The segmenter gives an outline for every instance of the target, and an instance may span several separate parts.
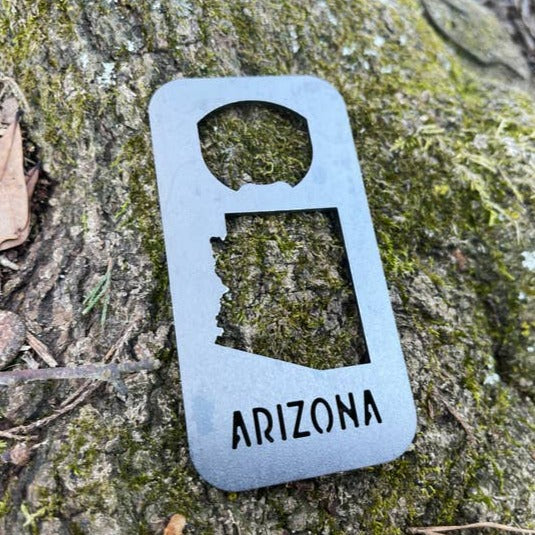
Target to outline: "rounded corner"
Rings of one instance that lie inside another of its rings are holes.
[[[219,490],[226,492],[239,492],[244,490],[248,490],[248,488],[243,488],[238,485],[234,486],[221,482],[218,477],[214,477],[212,471],[208,474],[205,470],[197,461],[194,454],[190,453],[190,458],[193,465],[195,469],[201,478],[209,484]],[[190,445],[190,452],[191,450],[191,443]]]
[[[308,80],[314,83],[318,83],[320,85],[324,85],[336,91],[338,91],[336,89],[330,82],[323,78],[314,74],[306,74],[301,76],[303,79]]]
[[[152,94],[149,101],[148,107],[149,115],[153,114],[155,109],[166,92],[169,90],[170,86],[174,86],[178,82],[180,82],[180,79],[176,80],[172,80],[165,83],[156,89]]]
[[[414,412],[414,416],[412,422],[412,424],[407,434],[407,442],[403,449],[404,453],[414,441],[417,431],[417,421],[416,412]]]
[[[338,89],[332,83],[325,79],[315,75],[304,75],[303,78],[310,82],[315,84],[321,89],[332,94],[334,96],[338,97],[345,107],[345,101],[342,95]]]
[[[413,443],[416,435],[417,429],[417,419],[416,412],[415,408],[412,414],[412,418],[410,424],[406,429],[407,429],[406,433],[401,437],[404,440],[400,440],[401,446],[399,449],[397,449],[393,456],[385,462],[392,461],[402,456],[408,449]]]

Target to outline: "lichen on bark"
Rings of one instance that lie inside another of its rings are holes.
[[[529,335],[533,322],[527,302],[534,280],[522,256],[532,239],[535,106],[532,96],[477,76],[447,47],[426,20],[416,0],[328,3],[128,2],[7,2],[0,14],[1,71],[17,80],[31,105],[24,118],[50,178],[55,181],[46,209],[38,213],[29,242],[13,255],[23,268],[16,275],[4,272],[0,307],[18,312],[64,364],[97,361],[130,321],[136,320],[135,334],[122,351],[128,356],[158,355],[166,364],[157,374],[131,377],[126,405],[105,388],[81,410],[46,429],[27,467],[1,466],[0,533],[159,533],[170,513],[184,513],[193,532],[226,533],[237,527],[242,533],[351,533],[402,534],[407,525],[492,520],[533,526],[533,363]],[[146,110],[149,97],[160,84],[179,76],[282,74],[313,73],[335,84],[346,101],[418,411],[419,428],[415,443],[402,458],[383,466],[240,494],[223,493],[199,479],[188,460],[175,351],[170,333],[171,317]],[[102,329],[96,316],[81,316],[83,298],[103,273],[109,257],[114,257],[109,318]],[[43,416],[77,387],[63,384],[42,386],[23,421]]]

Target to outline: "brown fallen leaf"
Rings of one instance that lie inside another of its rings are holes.
[[[30,201],[34,191],[39,176],[40,168],[39,164],[29,170],[25,175],[26,184],[27,190],[28,201]]]
[[[19,114],[9,126],[0,140],[0,251],[15,247],[23,243],[28,238],[30,227],[30,209],[29,202],[39,175],[39,166],[34,167],[25,175],[23,165],[22,136],[19,121]]]
[[[186,525],[186,519],[183,515],[179,514],[174,514],[171,518],[169,522],[164,531],[163,535],[182,535],[184,529]]]

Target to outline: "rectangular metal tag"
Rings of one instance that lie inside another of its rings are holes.
[[[401,455],[412,441],[416,424],[416,413],[377,246],[346,109],[341,95],[325,81],[307,76],[284,76],[207,79],[183,79],[168,83],[158,90],[150,103],[150,118],[171,289],[190,453],[198,472],[210,483],[224,490],[244,490],[382,463]],[[220,331],[215,321],[225,289],[216,273],[210,238],[226,236],[226,214],[295,211],[300,210],[336,210],[340,222],[369,357],[368,363],[323,371],[215,344]],[[313,152],[311,167],[302,181],[294,187],[282,182],[266,185],[243,185],[237,192],[225,186],[210,173],[202,157],[197,123],[218,108],[241,101],[267,102],[293,110],[307,120]]]

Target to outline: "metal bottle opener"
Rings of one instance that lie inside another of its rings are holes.
[[[203,478],[220,489],[238,491],[372,465],[392,460],[404,452],[413,439],[416,425],[416,413],[386,285],[344,101],[334,88],[320,79],[303,76],[184,79],[167,83],[154,94],[149,109],[171,290],[190,452],[193,463]],[[215,344],[220,331],[215,322],[225,288],[217,275],[210,238],[226,236],[225,215],[234,214],[335,209],[340,221],[369,357],[368,363],[323,371]],[[202,157],[197,124],[213,110],[240,101],[261,101],[288,108],[306,118],[313,150],[311,167],[301,182],[293,187],[281,182],[268,185],[243,185],[237,192],[225,186],[210,173]]]

